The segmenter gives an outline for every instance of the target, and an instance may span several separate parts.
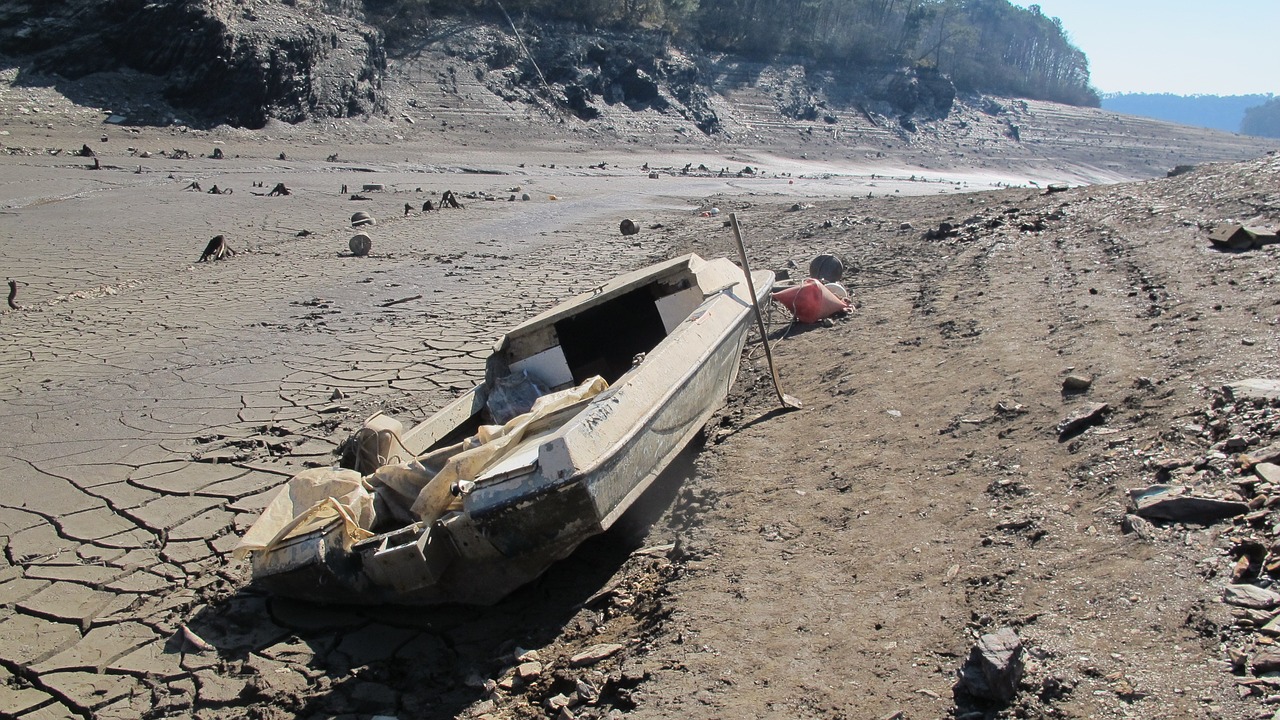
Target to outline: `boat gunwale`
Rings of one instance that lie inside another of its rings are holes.
[[[745,278],[719,289],[715,297],[710,297],[697,309],[701,309],[711,302],[718,302],[728,297],[742,303],[742,311],[717,334],[714,341],[688,365],[692,370],[681,374],[678,381],[669,385],[668,390],[652,402],[646,403],[647,408],[635,422],[633,431],[618,436],[610,445],[594,454],[591,464],[576,468],[576,472],[561,480],[544,475],[547,481],[531,494],[510,497],[506,502],[496,503],[474,511],[464,503],[464,511],[468,517],[482,517],[528,500],[544,492],[550,492],[578,482],[597,473],[633,439],[638,432],[647,430],[655,417],[669,404],[669,399],[688,386],[701,368],[705,367],[707,359],[715,355],[739,329],[747,324],[744,318],[751,312],[751,303],[727,292],[740,286],[746,289]],[[643,363],[622,376],[605,391],[593,398],[550,437],[542,442],[567,441],[567,434],[574,429],[579,418],[594,405],[607,400],[644,369]],[[500,477],[477,479],[477,484],[490,485],[520,477],[538,474],[540,466],[536,459],[532,464],[514,468]],[[773,271],[757,271],[753,274],[768,279],[757,284],[757,296],[767,294],[774,280]],[[612,522],[605,522],[619,510],[616,506],[598,520],[602,528],[607,528]],[[669,457],[663,457],[655,466],[669,464]],[[686,438],[674,444],[676,448],[684,447]],[[658,345],[668,342],[677,332],[673,332]],[[623,498],[634,496],[634,489]]]

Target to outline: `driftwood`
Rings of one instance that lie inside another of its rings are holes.
[[[81,157],[95,157],[96,155],[95,151],[90,148],[87,144],[83,144],[82,148],[75,154]]]
[[[388,307],[416,300],[421,299],[423,295],[419,294],[413,296],[387,301],[379,304],[380,307]]]
[[[202,189],[199,183],[193,180],[184,190],[188,191],[202,192]]]
[[[233,189],[229,188],[225,189],[219,189],[216,183],[206,194],[225,195],[229,195],[233,194]]]
[[[423,208],[422,208],[424,212],[428,212],[433,211],[436,209],[431,200],[424,201]]]
[[[287,196],[291,194],[291,191],[287,188],[283,182],[278,182],[275,186],[267,195],[270,196]]]
[[[327,162],[338,162],[338,153],[334,153],[326,157]]]
[[[457,197],[452,190],[445,190],[441,197],[440,205],[442,208],[447,207],[458,209],[466,209],[458,200]]]
[[[208,242],[198,262],[205,262],[209,260],[220,260],[234,256],[234,252],[227,244],[223,235],[217,235]]]
[[[404,203],[404,216],[408,216],[412,210],[412,205],[409,203]]]
[[[17,292],[17,281],[8,278],[9,291],[8,298],[8,305],[10,309],[17,310],[21,308],[16,304],[15,300]]]
[[[639,233],[639,227],[632,219],[623,219],[620,224],[620,233],[625,236],[635,235]]]
[[[216,160],[220,160],[224,159],[224,155],[222,149],[215,147],[212,153],[211,158]]]

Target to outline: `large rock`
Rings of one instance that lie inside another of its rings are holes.
[[[1149,487],[1129,490],[1135,513],[1144,518],[1188,523],[1209,524],[1247,513],[1249,505],[1240,501],[1191,495],[1185,486],[1153,485]]]
[[[1233,399],[1240,400],[1246,400],[1262,404],[1268,404],[1280,402],[1280,381],[1266,378],[1251,378],[1227,384],[1224,388]]]
[[[1006,704],[1012,701],[1024,671],[1022,642],[1012,628],[1002,628],[994,632],[983,635],[972,649],[969,658],[960,671],[958,685],[964,692],[977,699]]]
[[[1223,593],[1223,601],[1228,604],[1241,607],[1264,610],[1270,610],[1280,605],[1280,593],[1250,584],[1230,584],[1225,587]]]

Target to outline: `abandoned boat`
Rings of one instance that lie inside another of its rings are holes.
[[[588,538],[609,528],[724,403],[737,372],[753,309],[745,272],[731,261],[687,255],[617,277],[524,323],[500,338],[487,362],[484,381],[406,433],[380,415],[367,422],[360,448],[372,448],[354,470],[308,469],[289,481],[242,539],[238,551],[252,556],[253,583],[279,595],[336,603],[492,603],[531,580]],[[757,270],[751,277],[759,302],[769,297],[774,274]]]

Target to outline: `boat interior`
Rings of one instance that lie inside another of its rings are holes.
[[[432,447],[445,446],[473,434],[480,424],[500,423],[525,410],[540,394],[570,388],[598,374],[613,385],[636,364],[637,360],[660,343],[704,301],[704,293],[689,263],[678,263],[665,273],[598,293],[598,298],[589,296],[582,301],[534,319],[509,333],[487,363],[485,388],[487,392],[484,407],[461,426],[438,440]],[[513,408],[506,408],[504,394],[518,398]]]

